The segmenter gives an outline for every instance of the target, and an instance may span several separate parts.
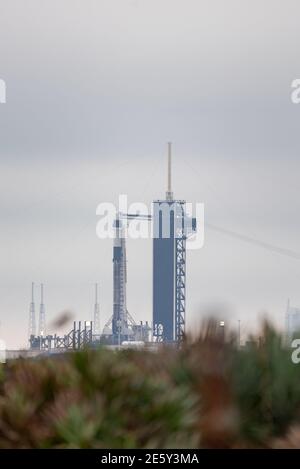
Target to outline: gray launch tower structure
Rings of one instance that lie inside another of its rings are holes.
[[[153,203],[153,338],[158,342],[179,342],[182,340],[185,330],[186,292],[186,241],[188,237],[196,231],[196,219],[186,215],[186,202],[183,200],[174,200],[173,193],[171,187],[171,143],[168,143],[168,185],[165,200],[155,200]]]

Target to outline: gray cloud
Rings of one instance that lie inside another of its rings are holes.
[[[300,146],[298,136],[300,107],[290,103],[290,83],[298,75],[299,5],[297,1],[236,1],[126,0],[76,1],[0,0],[0,77],[7,82],[7,104],[0,107],[0,207],[1,211],[0,316],[2,333],[10,346],[23,345],[26,339],[29,286],[32,279],[46,282],[48,316],[70,306],[83,319],[91,314],[92,282],[99,280],[102,286],[102,321],[111,314],[111,242],[99,242],[95,236],[95,208],[100,201],[116,200],[119,193],[128,193],[129,199],[149,202],[163,194],[165,186],[165,141],[174,140],[174,192],[180,197],[205,203],[207,221],[299,252],[299,208],[298,183]],[[285,303],[288,296],[299,303],[299,263],[207,230],[205,247],[188,257],[188,324],[195,325],[208,303],[227,303],[232,309],[232,324],[239,316],[249,328],[255,324],[257,312],[264,309],[271,311],[276,322],[282,326]],[[130,310],[137,319],[151,319],[151,242],[130,242],[128,299]]]

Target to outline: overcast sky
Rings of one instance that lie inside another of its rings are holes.
[[[119,193],[127,194],[130,202],[140,201],[150,204],[152,200],[163,196],[166,188],[166,141],[173,140],[174,195],[190,202],[204,202],[206,222],[300,253],[299,140],[300,106],[290,103],[291,81],[300,76],[299,44],[300,40],[299,20],[300,6],[298,1],[254,0],[45,0],[0,0],[0,76],[7,84],[7,103],[0,106],[0,213],[1,217],[0,286],[0,335],[10,347],[26,346],[31,281],[45,282],[45,299],[48,322],[66,308],[73,311],[76,319],[91,319],[93,307],[93,283],[100,282],[101,321],[102,327],[112,312],[112,244],[110,240],[100,241],[96,236],[96,207],[101,202],[116,202]],[[255,326],[261,312],[267,312],[277,325],[283,326],[287,299],[300,306],[300,261],[274,253],[207,229],[204,249],[188,253],[187,280],[187,323],[190,328],[199,324],[203,315],[213,307],[220,309],[233,328],[241,318],[243,334]],[[138,320],[151,320],[152,300],[152,241],[130,240],[128,244],[128,310]]]

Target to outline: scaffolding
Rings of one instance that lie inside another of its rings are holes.
[[[93,341],[93,321],[84,321],[82,328],[82,321],[79,321],[78,324],[74,322],[72,330],[68,333],[63,336],[60,336],[56,334],[52,335],[43,336],[39,336],[31,335],[30,340],[30,348],[33,349],[45,351],[53,351],[58,350],[62,351],[71,350],[78,350],[86,347],[91,345]]]

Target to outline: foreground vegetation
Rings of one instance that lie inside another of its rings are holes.
[[[220,447],[300,447],[300,370],[300,366],[291,362],[291,350],[283,347],[281,338],[269,325],[264,326],[260,344],[241,348],[236,347],[234,339],[225,341],[219,335],[215,324],[210,322],[197,341],[188,341],[179,349],[164,348],[157,352],[90,350],[55,357],[32,360],[17,360],[2,366],[0,377],[0,448],[45,448],[49,447],[88,448],[158,448]]]

